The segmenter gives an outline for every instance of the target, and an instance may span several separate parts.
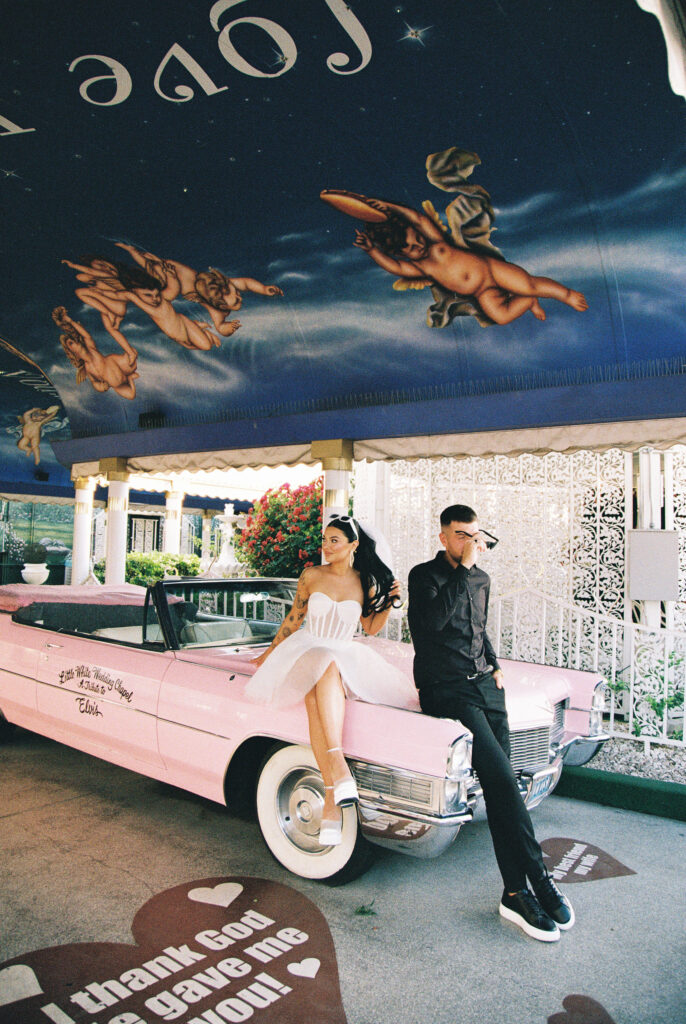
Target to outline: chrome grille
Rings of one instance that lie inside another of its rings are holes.
[[[402,774],[392,771],[387,768],[353,761],[351,768],[359,789],[404,801],[410,803],[426,806],[432,806],[432,781],[428,778]]]
[[[551,734],[551,742],[556,743],[561,743],[563,739],[565,719],[565,708],[568,701],[564,700],[555,704],[554,709],[554,716]]]
[[[525,769],[536,770],[549,766],[550,731],[549,727],[544,727],[511,732],[511,754],[510,759],[516,774]]]

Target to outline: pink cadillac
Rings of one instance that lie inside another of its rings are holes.
[[[309,746],[305,708],[267,709],[244,700],[243,690],[258,649],[272,639],[294,595],[294,581],[267,579],[215,580],[165,580],[149,590],[130,585],[94,587],[0,586],[0,701],[0,730],[6,733],[16,724],[117,764],[235,808],[255,801],[260,830],[270,851],[288,870],[303,877],[341,883],[357,876],[371,863],[372,843],[421,858],[439,855],[471,818],[481,790],[470,766],[470,734],[458,721],[431,718],[418,713],[418,705],[404,709],[349,701],[343,745],[360,792],[360,804],[344,810],[343,840],[340,846],[323,847],[317,842],[324,787]],[[603,684],[597,674],[504,661],[512,736],[512,760],[529,807],[533,807],[555,788],[564,761],[582,765],[591,758],[607,737],[602,734]],[[373,644],[411,676],[412,647],[387,640],[364,638],[358,642]]]

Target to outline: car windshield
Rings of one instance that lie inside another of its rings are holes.
[[[294,580],[254,579],[165,581],[158,585],[158,593],[164,595],[173,631],[180,648],[194,648],[214,646],[254,645],[271,641],[293,602],[297,584]]]

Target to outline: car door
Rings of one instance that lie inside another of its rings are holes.
[[[173,657],[164,650],[152,650],[102,637],[88,637],[45,631],[43,646],[39,653],[37,708],[49,735],[66,743],[134,770],[163,769],[157,739],[157,710],[161,682]]]
[[[34,729],[36,722],[36,681],[38,661],[43,648],[41,631],[28,625],[20,625],[12,621],[10,614],[0,614],[0,710],[8,720],[29,729]]]

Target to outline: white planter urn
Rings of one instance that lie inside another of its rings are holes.
[[[48,578],[49,574],[49,570],[46,563],[25,563],[21,571],[22,577],[25,583],[33,585],[39,585],[44,583]]]

